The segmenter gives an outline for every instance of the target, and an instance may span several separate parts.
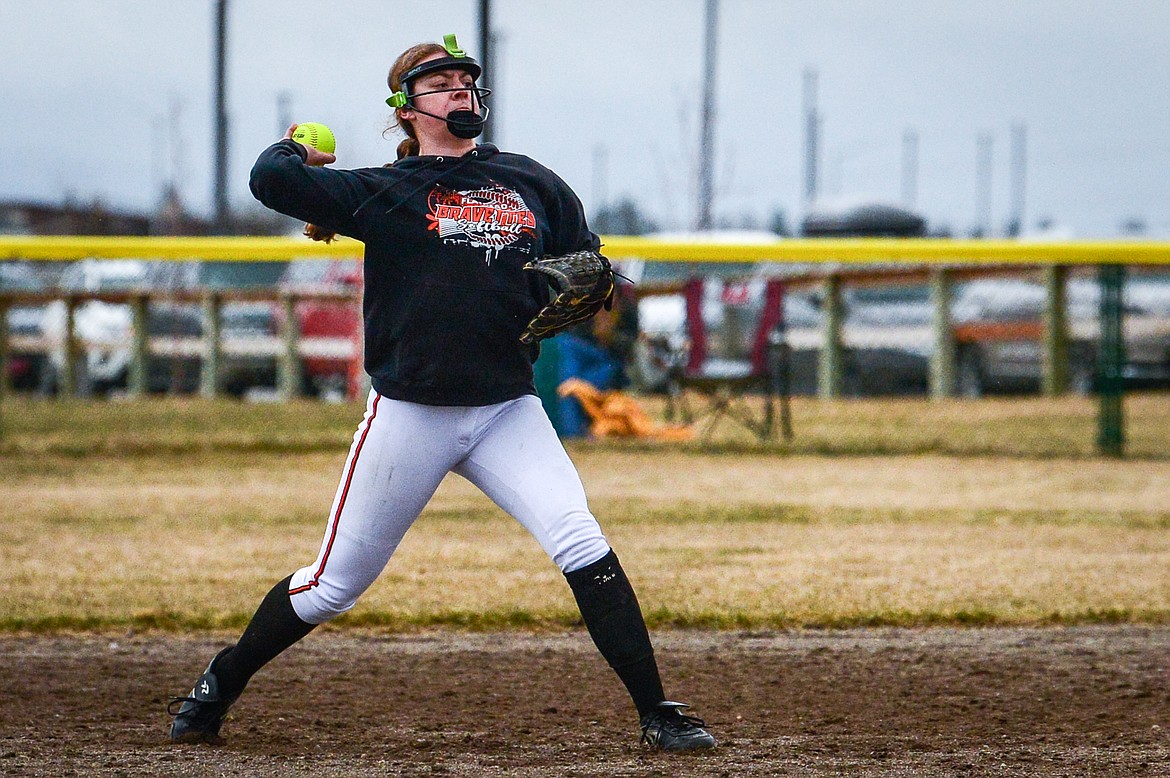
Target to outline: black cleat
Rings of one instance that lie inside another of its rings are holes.
[[[217,653],[196,683],[189,696],[171,699],[166,711],[174,717],[170,730],[170,740],[179,743],[204,743],[219,745],[226,741],[218,733],[229,710],[239,697],[239,692],[229,697],[221,697],[217,678],[213,671],[215,663],[234,647],[228,647]]]
[[[660,750],[674,752],[711,748],[716,745],[715,738],[702,728],[705,723],[702,719],[685,715],[680,711],[690,706],[677,702],[665,701],[641,718],[641,742],[646,743]]]

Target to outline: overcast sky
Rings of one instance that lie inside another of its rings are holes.
[[[779,208],[795,222],[803,212],[802,73],[811,66],[819,75],[821,192],[828,197],[901,200],[903,133],[912,128],[919,136],[916,208],[934,225],[966,234],[978,220],[977,137],[992,136],[992,224],[999,231],[1008,218],[1010,127],[1021,122],[1027,131],[1026,225],[1052,218],[1082,237],[1112,237],[1126,219],[1141,219],[1153,235],[1170,238],[1170,0],[720,0],[715,101],[716,215],[734,222],[765,222]],[[60,202],[67,196],[134,211],[153,208],[166,181],[175,180],[189,208],[208,215],[212,200],[213,1],[102,0],[0,0],[0,101],[6,143],[0,168],[0,198]],[[604,199],[633,198],[665,228],[684,229],[695,219],[698,118],[702,91],[703,0],[493,0],[493,24],[500,41],[491,102],[500,147],[530,155],[555,170],[574,187],[591,212]],[[280,135],[280,94],[287,94],[291,119],[328,123],[338,136],[338,166],[363,167],[392,160],[397,137],[381,137],[390,115],[384,76],[393,58],[409,45],[456,32],[463,47],[478,57],[477,0],[355,0],[321,4],[231,0],[229,19],[230,196],[234,206],[248,207],[247,173],[258,152]]]

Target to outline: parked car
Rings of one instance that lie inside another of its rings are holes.
[[[925,290],[912,286],[894,286],[886,288],[845,289],[843,294],[844,318],[842,333],[842,393],[846,396],[877,396],[922,395],[928,391],[929,364],[932,347],[928,297],[922,297]],[[819,289],[797,288],[785,295],[783,337],[789,355],[788,380],[792,394],[815,395],[818,389],[820,353],[823,342],[824,302]]]
[[[337,300],[299,300],[294,307],[305,355],[302,365],[304,391],[309,395],[333,397],[344,396],[348,386],[353,350],[363,334],[360,304],[351,299]],[[358,260],[302,260],[290,262],[279,286],[285,292],[340,292],[356,294],[362,283],[362,266]],[[277,329],[283,327],[284,309],[277,303],[273,309]]]
[[[801,221],[801,234],[806,237],[920,237],[926,234],[926,220],[920,215],[895,204],[878,201],[845,199],[837,202],[822,201],[814,204],[811,211]]]
[[[958,343],[957,388],[961,396],[976,397],[991,393],[1035,392],[1039,389],[1042,371],[1042,321],[1046,292],[1038,282],[1021,278],[984,278],[958,284],[952,292],[951,317]],[[931,354],[933,350],[933,307],[927,285],[894,285],[843,289],[843,392],[846,396],[921,395],[928,391]],[[1170,276],[1131,276],[1124,293],[1125,382],[1130,386],[1170,387]],[[641,302],[642,342],[634,374],[641,389],[661,392],[669,366],[686,359],[686,306],[682,294],[645,297]],[[782,340],[786,347],[785,375],[792,394],[811,395],[817,392],[820,349],[823,341],[824,302],[819,288],[796,287],[785,294]],[[1084,394],[1094,391],[1097,362],[1099,287],[1092,277],[1073,277],[1068,283],[1066,299],[1069,328],[1069,379],[1071,391]],[[741,322],[755,320],[761,300],[762,281],[742,281],[733,304],[711,298],[703,301],[703,316],[715,354],[728,349],[742,357],[749,349]]]
[[[40,386],[46,368],[47,356],[41,349],[44,337],[43,324],[45,308],[43,304],[17,304],[8,308],[5,325],[9,339],[10,349],[7,371],[10,384],[16,390],[34,390]],[[0,263],[0,292],[31,293],[43,291],[45,284],[42,279],[28,263],[4,261]]]
[[[232,397],[243,397],[253,390],[275,389],[277,384],[277,369],[278,330],[274,308],[269,301],[232,301],[224,304],[221,310],[221,350],[220,385],[223,391]]]
[[[147,392],[192,394],[200,390],[204,331],[204,311],[198,303],[154,299],[148,307],[147,334],[152,341],[147,363]],[[277,329],[272,304],[263,302],[226,301],[221,308],[221,342],[220,387],[230,395],[241,396],[254,387],[273,388],[276,382]],[[80,393],[105,395],[128,387],[132,357],[133,317],[130,305],[92,300],[79,304],[75,310],[75,332],[84,344],[75,370]],[[190,289],[200,285],[199,268],[191,263],[152,262],[109,260],[89,260],[76,263],[61,274],[61,291],[107,292],[140,289],[155,291]],[[49,340],[57,342],[48,355],[46,369],[38,388],[47,393],[58,391],[64,362],[65,302],[57,301],[47,305],[43,323]]]
[[[74,366],[78,389],[83,394],[107,392],[126,373],[130,358],[131,311],[128,305],[89,299],[74,308],[74,332],[81,341],[79,360]],[[60,275],[59,288],[61,292],[83,292],[88,293],[125,291],[141,287],[145,284],[147,263],[137,260],[84,260],[72,264]],[[57,391],[65,365],[65,336],[67,313],[65,300],[58,300],[47,304],[43,324],[44,332],[53,345],[49,353],[49,369],[43,377],[42,390]]]
[[[1046,296],[1040,283],[1022,279],[983,279],[962,284],[955,291],[952,314],[959,342],[958,387],[961,396],[976,397],[988,393],[1036,391],[1039,387],[1042,373],[1042,319]],[[1170,279],[1161,275],[1129,278],[1123,293],[1123,335],[1125,352],[1121,378],[1130,387],[1170,387]],[[1099,315],[1100,289],[1095,279],[1087,277],[1070,278],[1066,291],[1066,306],[1069,325],[1069,386],[1074,393],[1087,394],[1095,389],[1100,332]]]
[[[926,393],[931,345],[928,303],[917,290],[910,289],[875,300],[868,290],[846,290],[843,363],[843,392],[848,396],[903,395]],[[640,339],[630,371],[634,383],[641,391],[666,392],[669,372],[688,359],[688,339],[685,297],[680,293],[644,296],[639,303]],[[708,338],[707,349],[711,358],[729,363],[748,359],[754,345],[766,280],[757,277],[738,281],[727,279],[708,282],[701,309]],[[794,395],[816,395],[818,388],[819,355],[823,339],[823,303],[819,290],[799,288],[786,292],[783,299],[783,323],[773,341],[785,347],[777,352],[778,381]]]

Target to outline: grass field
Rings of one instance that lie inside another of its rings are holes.
[[[139,402],[48,402],[9,397],[0,404],[0,457],[35,457],[42,454],[76,457],[99,455],[152,456],[162,453],[245,451],[298,453],[345,450],[362,411],[358,406],[307,402],[261,404],[185,399],[155,399]],[[1094,456],[1098,406],[1094,399],[1074,397],[1058,399],[1010,398],[933,402],[920,399],[865,399],[824,402],[808,398],[793,398],[794,441],[759,445],[744,429],[723,423],[705,453],[721,450],[828,455],[941,454],[964,456],[984,455],[1031,458],[1081,458]],[[1170,459],[1170,393],[1151,392],[1130,394],[1125,402],[1128,459]],[[659,415],[663,403],[659,397],[641,399],[648,412]],[[692,443],[682,450],[700,449]]]
[[[714,445],[572,443],[593,509],[630,572],[651,625],[726,627],[1134,622],[1170,622],[1170,396],[1150,394],[1127,398],[1130,457],[1122,461],[1093,457],[1095,407],[1089,400],[861,401],[795,403],[796,441],[758,446],[726,427]],[[8,578],[0,594],[0,629],[9,631],[62,629],[240,627],[271,584],[314,557],[360,407],[315,404],[259,405],[191,400],[50,403],[8,398],[4,403],[0,448],[0,550]],[[405,629],[441,624],[477,628],[573,625],[577,611],[560,574],[523,530],[464,481],[450,476],[375,586],[340,623]]]

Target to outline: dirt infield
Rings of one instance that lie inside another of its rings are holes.
[[[709,755],[674,757],[647,752],[639,746],[629,702],[583,632],[383,635],[328,629],[294,647],[257,677],[225,726],[226,747],[172,746],[165,739],[167,696],[183,693],[223,638],[164,635],[0,637],[0,774],[7,776],[109,775],[114,776],[242,775],[249,776],[831,776],[1149,776],[1170,774],[1170,628],[1125,626],[1046,629],[801,631],[760,633],[682,632],[656,634],[659,658],[672,696],[695,703],[721,744]]]

